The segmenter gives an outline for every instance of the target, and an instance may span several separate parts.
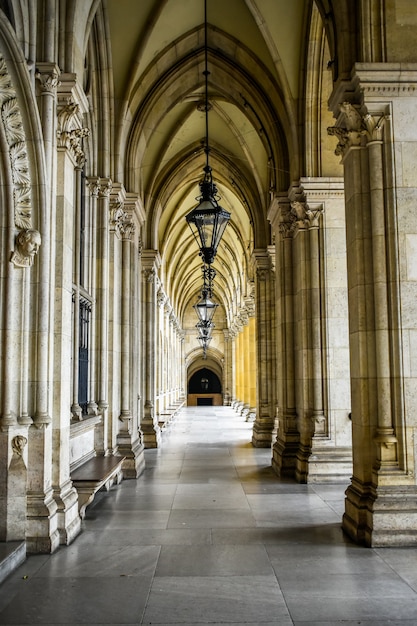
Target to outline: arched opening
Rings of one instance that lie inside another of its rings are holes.
[[[223,402],[222,389],[221,381],[215,372],[210,369],[205,367],[198,370],[191,376],[188,382],[188,395],[187,404],[190,406],[221,406]]]

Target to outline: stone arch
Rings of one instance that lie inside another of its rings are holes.
[[[42,133],[31,83],[30,71],[9,22],[0,20],[0,127],[3,162],[1,186],[3,206],[1,221],[3,250],[1,261],[2,293],[3,300],[16,304],[6,308],[1,342],[4,389],[1,411],[3,423],[15,423],[16,419],[23,423],[31,422],[29,415],[35,411],[36,398],[28,395],[28,381],[32,378],[36,380],[35,368],[39,368],[39,360],[29,359],[30,323],[30,311],[37,310],[39,316],[47,315],[40,304],[35,304],[40,292],[38,285],[48,283],[49,262],[48,253],[49,246],[48,203]],[[25,264],[12,264],[11,260],[16,261],[16,236],[35,229],[41,233],[42,244],[33,267],[28,274],[32,259]],[[22,340],[16,344],[16,336]],[[41,332],[37,335],[41,342]]]
[[[192,377],[202,370],[209,370],[219,381],[222,390],[218,393],[209,394],[213,399],[212,405],[221,405],[223,402],[223,390],[225,386],[224,382],[223,361],[221,353],[214,348],[209,348],[207,352],[207,357],[204,359],[200,348],[196,348],[187,355],[187,371],[186,378],[187,400],[188,405],[197,405],[197,396],[202,396],[204,393],[189,395],[189,384]]]

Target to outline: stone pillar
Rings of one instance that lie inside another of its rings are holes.
[[[307,482],[338,481],[347,481],[352,475],[351,424],[349,417],[350,411],[350,386],[348,334],[346,246],[344,210],[344,182],[337,179],[309,177],[300,181],[300,188],[305,198],[306,219],[309,241],[310,338],[309,361],[309,378],[311,382],[311,453],[307,461],[306,474]]]
[[[235,409],[237,397],[237,355],[236,357],[237,349],[237,333],[234,323],[230,328],[231,351],[232,367],[232,386],[231,405],[233,409]]]
[[[354,540],[370,546],[417,545],[417,498],[415,445],[417,404],[415,390],[417,381],[416,364],[417,326],[415,308],[417,297],[417,244],[415,210],[417,187],[415,175],[415,156],[417,152],[417,107],[415,70],[395,64],[383,66],[360,64],[353,68],[351,82],[338,85],[331,99],[331,106],[337,118],[336,126],[328,130],[338,138],[337,153],[343,156],[345,181],[352,399],[353,479],[347,490],[343,528]]]
[[[144,386],[144,410],[141,425],[145,448],[155,448],[159,446],[161,435],[158,419],[155,409],[156,399],[156,365],[157,337],[156,333],[157,325],[157,302],[158,270],[160,266],[160,260],[159,253],[154,250],[142,250],[143,297],[143,342]]]
[[[80,303],[80,292],[79,288],[74,288],[72,296],[73,305],[72,334],[72,398],[71,411],[73,419],[77,421],[82,421],[82,408],[79,404],[79,353],[80,331],[79,319]],[[82,170],[79,165],[75,170],[75,176],[76,180],[75,185],[76,189],[75,193],[76,205],[74,208],[74,227],[75,231],[73,257],[74,271],[75,277],[79,277],[80,273],[80,255],[81,251],[80,232],[80,224],[81,218],[79,205],[81,194],[81,182]]]
[[[87,411],[88,416],[97,416],[99,412],[98,405],[99,388],[98,383],[99,373],[99,336],[98,332],[99,324],[98,302],[96,304],[93,308],[94,313],[90,321],[90,335],[93,339],[94,345],[90,351],[90,365],[89,388]],[[98,210],[97,205],[100,186],[100,182],[98,177],[89,177],[86,181],[86,185],[90,192],[90,207],[92,223],[91,233],[93,238],[91,251],[95,264],[92,266],[98,271],[100,267],[100,263],[97,252],[99,248],[98,233]],[[97,429],[95,446],[97,453],[104,454],[103,429],[102,422]],[[78,341],[74,348],[74,358],[78,363]],[[78,329],[78,320],[75,323]],[[95,289],[95,281],[92,288]],[[78,376],[78,365],[77,367],[77,378]]]
[[[273,445],[272,466],[277,475],[285,477],[295,477],[296,457],[299,445],[300,436],[298,431],[295,394],[295,341],[293,261],[293,218],[291,214],[290,200],[286,197],[277,197],[271,206],[268,217],[273,227],[276,243],[276,297],[277,378],[278,429],[277,438]]]
[[[272,290],[271,261],[267,250],[259,250],[255,249],[253,253],[253,260],[255,271],[255,300],[257,339],[257,406],[256,417],[253,427],[252,444],[256,447],[269,447],[272,442],[272,433],[274,429],[276,384],[274,368],[275,348],[271,340],[273,336],[271,325],[273,320],[272,309],[275,305],[274,296]]]
[[[96,440],[97,453],[107,455],[113,446],[112,433],[109,425],[108,410],[109,405],[108,394],[108,384],[109,324],[109,236],[110,194],[113,182],[109,179],[99,177],[96,181],[98,194],[97,199],[97,225],[98,241],[96,262],[98,271],[96,289],[96,325],[98,342],[96,363],[98,398],[98,411],[102,419]]]
[[[123,466],[123,478],[137,478],[144,469],[143,446],[140,435],[138,438],[137,421],[135,426],[134,413],[132,403],[134,399],[131,393],[133,378],[131,369],[132,361],[131,357],[132,343],[132,301],[134,297],[134,275],[132,276],[132,251],[135,228],[131,215],[123,211],[120,217],[119,231],[122,242],[121,313],[121,396],[120,400],[121,408],[119,418],[119,430],[117,436],[118,454],[126,457]]]
[[[50,360],[53,337],[50,325],[53,314],[53,285],[51,281],[51,255],[53,234],[50,229],[54,222],[55,210],[55,189],[54,185],[55,165],[57,90],[59,75],[59,70],[53,63],[37,64],[38,70],[37,76],[41,94],[41,119],[45,151],[45,169],[50,175],[48,182],[48,209],[39,212],[42,220],[38,227],[43,237],[39,255],[36,351],[36,408],[33,420],[34,424],[29,431],[28,456],[27,509],[27,518],[26,539],[28,552],[52,552],[59,546],[60,538],[58,529],[57,506],[53,496],[52,481],[52,443],[53,435],[51,425],[52,399],[53,392],[51,383],[52,371]]]
[[[239,316],[242,324],[241,341],[242,363],[242,384],[241,397],[243,404],[241,414],[248,422],[250,409],[250,372],[251,368],[250,359],[250,348],[249,325],[249,316],[246,307],[243,307],[240,312]]]
[[[56,214],[54,247],[55,251],[55,270],[54,363],[53,394],[53,449],[52,454],[54,498],[57,503],[58,527],[60,535],[60,543],[67,544],[80,532],[81,522],[78,512],[78,497],[70,477],[70,442],[71,408],[74,403],[71,394],[72,378],[69,374],[68,367],[73,356],[72,333],[73,329],[71,317],[74,270],[73,263],[74,257],[78,259],[74,246],[75,235],[73,226],[77,227],[79,195],[80,169],[84,161],[84,156],[81,146],[81,137],[87,134],[87,130],[82,128],[82,118],[78,106],[64,98],[64,104],[58,108],[58,136]],[[76,418],[81,419],[81,407]],[[77,307],[75,315],[79,316]],[[68,91],[64,88],[65,97]]]
[[[223,329],[224,341],[224,347],[225,345],[224,354],[223,377],[223,406],[230,406],[232,398],[232,393],[231,395],[232,387],[232,340],[230,331],[227,329]]]

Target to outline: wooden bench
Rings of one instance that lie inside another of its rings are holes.
[[[123,478],[122,465],[126,457],[112,456],[96,456],[85,463],[74,471],[71,476],[74,485],[78,493],[79,516],[84,520],[86,507],[92,502],[97,492],[103,488],[108,491],[113,484],[119,484]]]

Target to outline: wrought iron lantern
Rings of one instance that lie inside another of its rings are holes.
[[[206,323],[210,323],[219,304],[213,302],[208,292],[203,289],[201,298],[193,307],[196,312],[200,322]]]
[[[209,153],[208,110],[209,112],[208,91],[208,57],[207,34],[207,0],[205,0],[204,6],[205,18],[204,16],[205,36],[204,50],[205,54],[205,69],[203,73],[205,77],[205,125],[206,129],[205,144],[206,163],[204,169],[204,175],[203,180],[199,183],[201,195],[198,199],[199,203],[191,212],[186,215],[187,224],[188,223],[200,249],[200,253],[205,263],[209,265],[214,261],[220,241],[230,218],[232,215],[218,204],[217,188],[212,179],[212,169],[209,164]]]

